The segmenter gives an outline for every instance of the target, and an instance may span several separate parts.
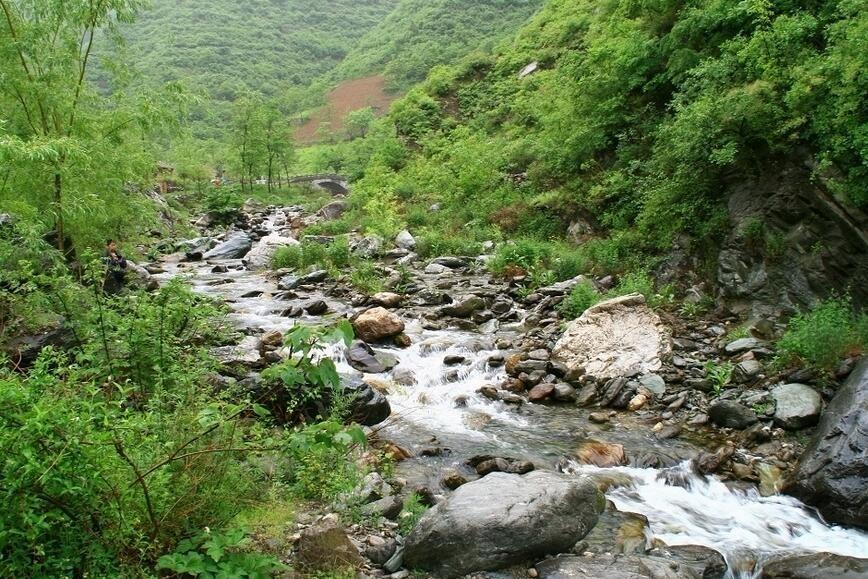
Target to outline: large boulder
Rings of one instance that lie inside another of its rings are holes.
[[[460,486],[450,497],[427,512],[406,539],[404,560],[408,567],[430,571],[440,576],[455,577],[478,571],[499,569],[510,565],[536,560],[548,554],[567,551],[593,528],[605,506],[605,499],[589,479],[567,476],[545,471],[535,471],[523,476],[496,472],[476,481]]]
[[[402,319],[398,316],[382,307],[377,307],[368,310],[360,314],[353,322],[353,327],[357,337],[366,342],[376,342],[399,334],[403,332],[406,327]]]
[[[858,579],[868,577],[868,559],[861,559],[848,557],[827,553],[816,553],[812,554],[790,556],[766,563],[763,568],[763,579]]]
[[[775,402],[776,406],[774,417],[775,423],[784,428],[794,430],[817,424],[822,410],[822,399],[818,392],[809,386],[803,384],[793,383],[776,386],[771,391],[771,395]]]
[[[410,232],[406,230],[402,230],[395,238],[395,243],[396,247],[410,251],[415,250],[416,246],[416,241]]]
[[[232,259],[236,259],[244,257],[252,248],[252,241],[248,235],[244,233],[240,233],[231,237],[204,254],[203,258],[207,260],[211,259],[215,260]]]
[[[276,252],[281,247],[301,244],[294,238],[282,236],[277,233],[272,233],[259,240],[245,257],[244,263],[247,268],[252,270],[268,268]]]
[[[332,220],[341,217],[349,208],[348,202],[344,200],[336,200],[322,207],[318,213],[322,217],[327,220]]]
[[[753,409],[749,408],[744,405],[734,401],[728,400],[721,400],[712,404],[709,408],[708,413],[712,422],[718,426],[727,428],[744,429],[749,427],[758,422],[758,418]]]
[[[631,294],[602,302],[588,309],[577,319],[571,322],[553,350],[553,359],[564,364],[570,372],[578,372],[582,370],[598,379],[607,379],[621,376],[658,372],[662,366],[662,359],[671,353],[671,342],[669,332],[660,319],[646,304],[644,296],[637,294]]]
[[[340,524],[336,515],[328,515],[302,532],[296,546],[296,560],[301,568],[308,572],[319,571],[331,571],[348,567],[361,568],[364,562],[358,550],[354,545]]]
[[[831,522],[868,528],[868,358],[864,358],[853,371],[826,409],[810,443],[788,485],[787,492],[809,504],[817,507],[826,519]]]

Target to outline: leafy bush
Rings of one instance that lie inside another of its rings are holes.
[[[844,356],[863,353],[868,342],[868,314],[864,313],[858,314],[854,313],[850,296],[831,298],[821,302],[810,311],[801,313],[792,318],[785,333],[777,344],[779,361],[785,364],[801,362],[809,367],[825,373],[831,372]]]
[[[311,241],[304,242],[300,245],[279,247],[272,259],[272,268],[288,268],[300,270],[306,270],[312,268],[329,270],[333,274],[346,267],[351,263],[351,255],[349,247],[349,241],[347,237],[341,236],[335,238],[332,243],[327,244]]]
[[[400,533],[405,536],[409,534],[428,509],[429,507],[422,503],[420,496],[416,493],[412,493],[405,499],[403,508],[398,519]]]
[[[204,206],[206,211],[213,221],[220,224],[227,224],[236,220],[240,215],[240,209],[242,205],[241,199],[235,191],[228,187],[224,188],[212,188],[208,190],[205,197]]]
[[[571,292],[558,307],[559,312],[567,319],[574,319],[582,315],[587,309],[600,301],[603,297],[595,288],[591,282],[583,282],[576,285]]]
[[[383,275],[377,268],[375,263],[367,261],[360,261],[355,266],[350,273],[349,280],[352,285],[365,294],[371,295],[383,291],[384,287],[383,279]]]
[[[158,568],[193,577],[247,577],[253,579],[265,579],[273,576],[274,572],[286,569],[275,557],[257,553],[247,552],[243,549],[249,541],[243,529],[234,529],[223,533],[207,531],[190,539],[183,540],[178,544],[173,553],[159,557]]]
[[[348,454],[354,447],[363,447],[367,441],[364,432],[359,426],[346,427],[334,418],[306,427],[294,433],[289,439],[287,450],[292,462],[289,481],[296,496],[307,500],[330,501],[348,493],[358,485],[362,477],[362,473],[355,463],[347,459]]]
[[[733,364],[728,362],[720,364],[710,360],[705,365],[706,376],[711,383],[713,391],[719,396],[723,391],[726,386],[730,384],[731,379],[734,368]]]

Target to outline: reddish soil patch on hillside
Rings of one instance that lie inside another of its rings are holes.
[[[386,82],[384,76],[378,75],[344,82],[329,93],[327,99],[327,104],[315,112],[312,117],[299,127],[295,133],[296,142],[302,144],[310,144],[323,140],[322,132],[328,131],[332,135],[343,136],[343,122],[349,112],[371,106],[378,116],[386,113],[393,101],[400,96],[386,93]],[[325,122],[326,126],[320,132],[320,128]]]

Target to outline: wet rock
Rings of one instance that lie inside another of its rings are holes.
[[[381,307],[377,307],[368,310],[360,314],[353,322],[353,327],[357,337],[366,342],[376,342],[402,333],[406,326],[399,316]]]
[[[634,396],[638,388],[638,383],[626,379],[622,377],[618,377],[607,382],[600,395],[600,403],[604,406],[610,406],[616,408],[626,408]]]
[[[466,462],[469,466],[475,469],[480,476],[485,476],[493,472],[502,472],[514,474],[525,474],[536,469],[532,462],[508,458],[498,457],[494,457],[487,455],[480,455],[471,458]]]
[[[728,428],[745,429],[758,422],[758,418],[753,410],[737,402],[726,400],[719,400],[709,407],[708,414],[712,422],[718,426]]]
[[[602,302],[586,310],[581,317],[571,323],[552,351],[553,359],[566,365],[569,370],[574,371],[580,368],[598,378],[612,378],[639,373],[653,373],[663,368],[661,359],[672,353],[668,329],[664,327],[659,317],[646,305],[644,297],[637,293]]]
[[[575,402],[577,396],[576,389],[565,383],[556,383],[553,398],[559,402]]]
[[[555,384],[549,383],[539,384],[533,387],[528,394],[528,401],[537,403],[548,399],[554,395],[555,389]]]
[[[324,314],[328,312],[329,308],[325,301],[321,300],[313,300],[304,305],[304,309],[308,314],[316,316]]]
[[[229,270],[227,266],[225,265],[217,265],[212,268],[211,273],[227,273]]]
[[[457,269],[469,266],[469,260],[463,257],[445,256],[443,257],[438,257],[431,261],[431,263],[451,269]]]
[[[393,342],[397,347],[402,348],[409,348],[412,344],[412,339],[406,334],[402,333],[393,337]]]
[[[756,468],[760,483],[759,488],[761,496],[771,496],[779,494],[784,487],[783,474],[781,469],[773,465],[766,463],[759,463]]]
[[[777,425],[790,430],[794,430],[815,425],[819,420],[822,409],[822,398],[812,387],[802,384],[793,383],[777,386],[771,390],[771,395],[775,402],[775,409],[774,420]]]
[[[206,260],[222,260],[242,258],[252,249],[252,240],[246,233],[241,233],[235,235],[212,249],[203,254],[202,258]]]
[[[417,379],[413,370],[409,368],[396,368],[392,374],[392,378],[395,383],[405,386],[412,386],[417,383]]]
[[[391,408],[386,397],[366,383],[356,380],[352,380],[343,385],[343,394],[351,396],[350,408],[349,412],[351,420],[365,426],[373,426],[387,420],[391,413]]]
[[[580,445],[575,452],[575,457],[580,463],[594,465],[603,468],[626,465],[627,460],[623,445],[593,440],[588,440]]]
[[[650,397],[645,392],[641,391],[631,398],[627,406],[628,410],[634,412],[642,408],[650,401]]]
[[[414,251],[416,247],[416,241],[410,232],[406,230],[402,230],[396,237],[394,241],[396,246],[402,249],[409,251]]]
[[[445,266],[434,263],[431,263],[425,267],[424,272],[425,274],[439,275],[451,272],[451,269]]]
[[[608,412],[593,412],[588,415],[589,421],[596,424],[604,424],[609,422],[610,418]]]
[[[596,400],[597,394],[596,386],[593,384],[586,384],[577,392],[576,401],[577,405],[584,407],[591,405]]]
[[[373,295],[371,298],[372,303],[387,308],[393,308],[398,307],[401,303],[404,297],[399,294],[388,292],[380,292]]]
[[[612,556],[590,557],[582,557],[571,555],[563,555],[558,557],[549,559],[536,564],[535,568],[539,575],[539,579],[599,579],[606,578],[631,579],[648,579],[649,575],[641,572],[638,563],[638,559],[634,557],[623,557],[617,558]]]
[[[297,246],[301,244],[295,239],[283,236],[277,233],[272,233],[259,240],[245,256],[243,262],[248,269],[255,270],[261,269],[269,267],[274,256],[279,248],[289,246]]]
[[[254,336],[246,336],[239,344],[219,347],[212,349],[212,353],[218,361],[228,366],[240,366],[250,368],[258,368],[262,366],[262,358],[259,346],[259,339]]]
[[[663,425],[660,429],[655,431],[655,436],[661,440],[665,440],[675,438],[679,436],[682,430],[681,425],[677,424],[672,424],[668,425]]]
[[[547,554],[565,551],[586,535],[594,525],[605,504],[601,494],[589,480],[540,471],[536,471],[523,476],[497,473],[459,487],[449,498],[426,513],[406,539],[404,559],[408,567],[430,571],[445,577],[456,577],[477,571],[496,569],[539,558]]]
[[[734,452],[734,447],[730,446],[724,446],[713,452],[703,452],[694,459],[694,466],[697,472],[704,474],[711,474],[717,472],[724,463],[730,459]]]
[[[727,565],[723,556],[715,550],[704,546],[694,545],[681,545],[659,547],[652,550],[647,554],[677,561],[682,566],[693,571],[697,578],[708,579],[723,579],[728,569]]]
[[[444,365],[448,366],[452,366],[462,364],[467,360],[464,356],[456,355],[446,355],[443,361]]]
[[[468,482],[465,477],[455,470],[447,470],[441,478],[441,484],[445,487],[451,490],[454,490]]]
[[[485,308],[485,301],[481,298],[477,296],[471,296],[459,302],[441,307],[438,312],[440,316],[460,318],[468,318],[475,312]]]
[[[865,450],[868,446],[868,357],[859,363],[827,407],[816,430],[791,479],[786,492],[819,509],[829,522],[868,528],[868,463]]]
[[[385,372],[386,370],[385,366],[377,359],[373,350],[369,345],[360,340],[354,340],[351,344],[346,353],[348,363],[354,368],[362,372],[374,374]]]
[[[332,569],[346,567],[360,568],[364,562],[361,556],[334,515],[330,515],[303,531],[296,547],[296,555],[295,559],[300,567],[311,571]]]
[[[765,563],[763,570],[763,579],[863,579],[868,576],[868,559],[860,559],[827,553],[813,553],[815,554],[788,556],[782,559],[775,560]]]
[[[286,275],[279,280],[277,286],[279,290],[286,291],[292,290],[297,288],[301,285],[301,281],[300,277],[293,275]]]

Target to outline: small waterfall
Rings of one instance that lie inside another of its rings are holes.
[[[761,496],[755,489],[741,490],[732,489],[715,476],[703,477],[694,472],[689,462],[664,470],[621,467],[605,469],[572,463],[566,472],[593,476],[618,474],[630,480],[629,484],[613,486],[606,495],[620,511],[642,514],[649,520],[649,539],[657,539],[668,545],[701,545],[714,549],[723,554],[730,569],[727,579],[753,579],[760,576],[763,561],[774,555],[825,552],[854,557],[865,557],[868,552],[868,533],[827,525],[820,520],[815,511],[794,498],[785,495]]]

